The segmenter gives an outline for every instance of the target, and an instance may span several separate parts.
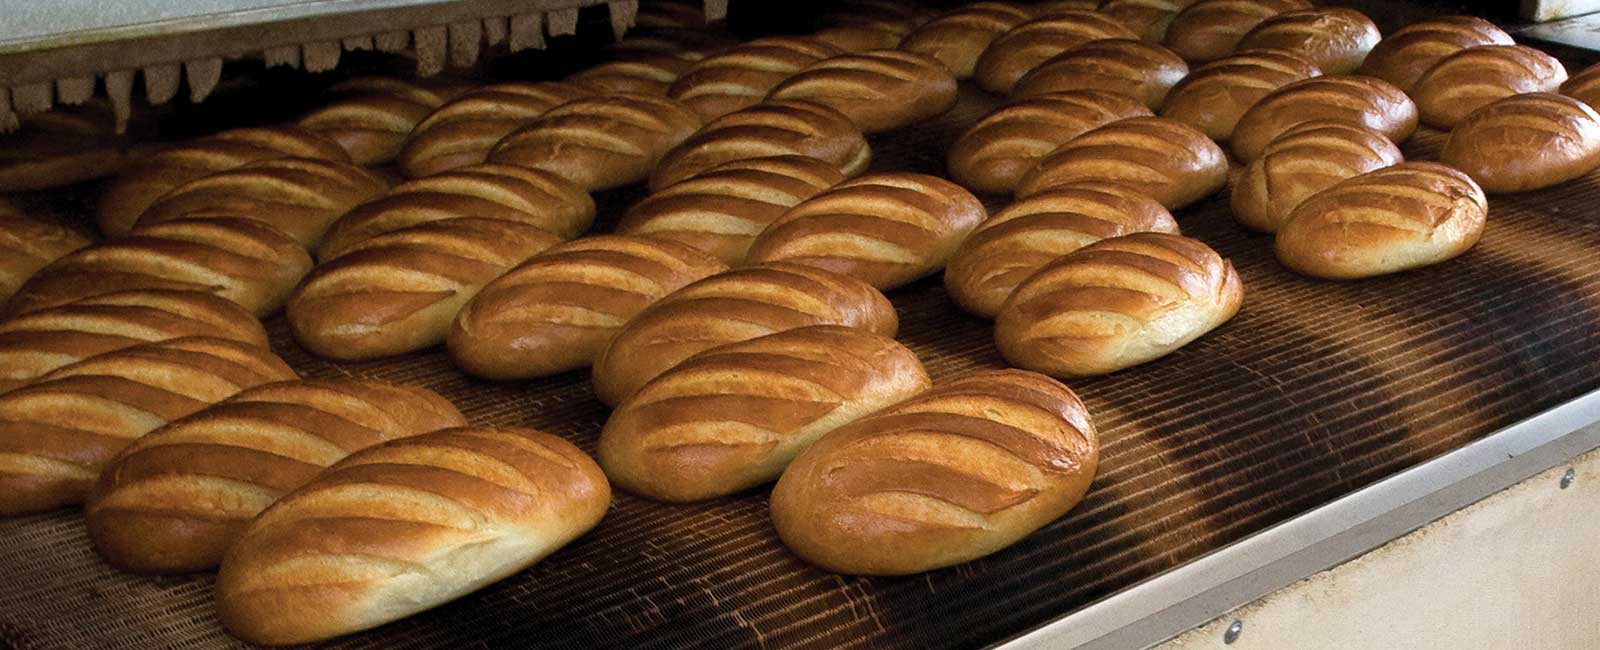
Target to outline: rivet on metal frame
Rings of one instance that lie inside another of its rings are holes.
[[[1242,620],[1234,619],[1225,631],[1223,639],[1225,644],[1231,645],[1241,636],[1243,629],[1243,624]]]
[[[1559,481],[1559,487],[1564,490],[1570,487],[1575,480],[1575,468],[1568,468]]]

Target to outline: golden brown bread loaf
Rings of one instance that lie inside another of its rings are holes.
[[[844,176],[832,164],[810,157],[787,155],[737,160],[723,164],[656,192],[631,207],[616,227],[616,233],[671,240],[704,251],[730,267],[742,264],[751,243],[762,230],[795,205],[844,180]]]
[[[872,158],[870,149],[862,133],[848,117],[831,108],[808,102],[788,101],[770,101],[715,119],[662,158],[650,180],[650,190],[657,191],[730,161],[781,155],[799,155],[818,159],[832,164],[848,177],[863,172]]]
[[[1058,147],[1090,130],[1121,119],[1151,115],[1149,109],[1133,97],[1102,91],[1085,90],[1056,93],[1011,102],[987,116],[965,131],[951,146],[948,153],[947,167],[951,178],[972,190],[985,193],[1011,193],[1027,172],[1042,158]]]
[[[820,22],[825,26],[814,34],[813,38],[848,52],[856,52],[897,47],[908,34],[927,19],[922,9],[914,3],[897,0],[854,0],[843,8],[823,14]]]
[[[478,217],[464,217],[426,222],[363,240],[317,266],[292,295],[285,311],[298,343],[313,353],[332,360],[365,360],[400,354],[443,343],[460,308],[483,286],[525,260],[563,241],[559,237],[535,226],[520,222]]]
[[[707,350],[693,356],[651,381],[617,407],[608,419],[600,437],[597,456],[609,479],[622,489],[653,499],[671,502],[690,502],[727,495],[776,480],[790,461],[822,435],[870,413],[912,397],[930,387],[930,380],[915,354],[891,338],[838,325],[799,328]]]
[[[1083,90],[1100,90],[1134,97],[1153,110],[1160,108],[1172,87],[1189,74],[1188,66],[1182,59],[1163,47],[1137,40],[1123,39],[1106,39],[1087,43],[1042,63],[1019,80],[1012,92],[1012,98],[1023,98],[1064,91]]]
[[[17,131],[0,136],[0,194],[56,188],[111,175],[121,171],[135,155],[132,138],[116,134],[116,119],[110,103],[98,97],[78,106],[58,105],[48,111],[21,116]]]
[[[1301,203],[1277,232],[1275,243],[1278,260],[1291,269],[1310,276],[1329,279],[1354,279],[1402,271],[1447,261],[1470,249],[1481,238],[1488,206],[1483,192],[1466,174],[1445,165],[1429,162],[1406,162],[1342,181]]]
[[[89,240],[76,232],[59,224],[32,218],[14,211],[8,205],[0,201],[0,302],[9,300],[24,283],[40,269],[63,256],[89,245]]]
[[[464,83],[445,80],[405,79],[390,77],[358,77],[335,84],[329,89],[330,101],[300,118],[298,125],[321,134],[339,144],[357,165],[378,165],[393,161],[399,153],[407,138],[420,122],[447,102],[466,92],[471,87]]]
[[[1200,241],[1173,234],[1144,232],[1103,240],[1063,256],[1024,281],[1005,302],[996,319],[995,338],[999,350],[1011,365],[1061,377],[1107,374],[1163,357],[1221,325],[1236,314],[1242,301],[1242,282],[1230,263]]]
[[[1287,84],[1320,75],[1321,71],[1311,62],[1296,54],[1271,50],[1242,51],[1210,62],[1194,69],[1170,90],[1160,112],[1160,116],[1190,124],[1215,141],[1225,142],[1231,139],[1236,125],[1245,112],[1264,97]]]
[[[1378,27],[1366,15],[1349,8],[1326,8],[1286,12],[1265,20],[1245,34],[1236,47],[1237,50],[1269,49],[1294,52],[1310,60],[1326,74],[1344,74],[1356,72],[1381,37]]]
[[[533,121],[554,107],[593,94],[587,87],[561,82],[538,82],[534,83],[504,83],[480,87],[445,104],[422,120],[408,137],[396,160],[407,177],[418,178],[484,162],[490,151],[505,136]]]
[[[1570,76],[1566,82],[1562,83],[1559,89],[1560,93],[1586,103],[1592,107],[1600,103],[1600,64],[1594,64]]]
[[[1360,68],[1362,74],[1384,79],[1408,94],[1414,92],[1417,80],[1440,60],[1463,49],[1484,45],[1511,45],[1515,42],[1508,34],[1487,20],[1471,16],[1446,16],[1415,23],[1401,28],[1379,42],[1370,52]]]
[[[446,341],[453,362],[471,375],[493,379],[518,379],[550,375],[591,366],[615,334],[629,319],[660,298],[690,283],[727,270],[726,266],[693,248],[667,240],[619,235],[603,235],[580,238],[535,256],[486,285],[457,313]]]
[[[667,98],[647,95],[614,93],[578,99],[552,109],[532,123],[505,137],[490,153],[489,162],[552,172],[586,191],[606,190],[645,181],[660,158],[703,126],[700,118],[688,106]]]
[[[1543,52],[1523,45],[1488,45],[1469,48],[1443,58],[1419,78],[1413,93],[1422,120],[1431,126],[1448,130],[1461,123],[1470,113],[1499,99],[1525,93],[1556,92],[1568,76],[1560,61]]]
[[[791,463],[771,493],[772,521],[783,542],[800,557],[829,571],[848,574],[895,575],[927,571],[984,557],[1016,542],[1071,510],[1084,496],[1097,471],[1100,444],[1086,408],[1069,388],[1040,374],[1017,370],[987,370],[965,374],[911,399],[827,433]]]
[[[265,383],[296,378],[292,370],[266,348],[224,339],[196,337],[149,343],[99,355],[53,371],[33,383],[0,396],[0,516],[29,514],[82,503],[105,465],[130,442],[152,430],[251,387]]]
[[[1309,9],[1311,5],[1304,0],[1201,0],[1180,11],[1169,24],[1164,41],[1166,46],[1192,64],[1204,63],[1225,57],[1239,50],[1239,42],[1248,32],[1267,19],[1286,12]]]
[[[961,309],[977,315],[992,319],[1015,288],[1035,272],[1061,256],[1102,239],[1146,231],[1178,234],[1180,228],[1167,209],[1154,199],[1126,185],[1093,181],[1069,183],[1015,202],[983,223],[961,246],[948,264],[943,279],[949,296]]]
[[[147,207],[174,188],[196,179],[262,159],[291,157],[310,158],[349,163],[351,159],[338,144],[316,133],[297,126],[233,129],[166,149],[138,161],[107,185],[98,202],[98,220],[101,231],[108,236],[120,236],[130,231]]]
[[[926,55],[896,50],[872,50],[828,58],[809,65],[775,87],[768,96],[769,99],[807,101],[831,107],[845,115],[865,133],[876,133],[900,128],[944,114],[956,104],[957,82],[938,60]]]
[[[587,88],[596,93],[626,93],[665,96],[673,83],[691,68],[693,62],[666,53],[656,52],[639,52],[621,58],[601,63],[568,77],[567,82]]]
[[[1548,93],[1530,93],[1502,99],[1474,112],[1451,132],[1440,156],[1440,161],[1464,172],[1475,180],[1488,193],[1517,192],[1552,186],[1585,175],[1600,165],[1600,115],[1588,105],[1572,98]]]
[[[1327,75],[1287,84],[1263,98],[1242,115],[1236,126],[1230,143],[1233,153],[1246,164],[1256,159],[1271,141],[1294,126],[1316,120],[1344,121],[1377,131],[1396,143],[1402,143],[1415,131],[1418,120],[1417,106],[1409,97],[1391,84],[1379,79],[1357,75]]]
[[[860,279],[881,290],[898,288],[939,271],[967,235],[988,217],[984,207],[970,192],[947,180],[924,174],[894,172],[869,175],[847,181],[798,204],[760,233],[750,247],[746,263],[789,262],[811,266]]]
[[[434,221],[468,216],[520,223],[549,232],[562,239],[570,239],[589,229],[596,210],[592,197],[577,186],[552,173],[503,165],[482,164],[461,168],[397,185],[382,197],[358,206],[334,223],[327,231],[318,250],[318,259],[328,261],[363,241],[382,234]]]
[[[1164,40],[1166,32],[1172,21],[1180,11],[1190,5],[1194,4],[1197,0],[1107,0],[1099,5],[1097,10],[1110,16],[1138,35],[1141,40],[1152,43],[1160,43]]]
[[[1031,7],[1009,2],[975,2],[951,10],[918,27],[905,37],[899,45],[899,49],[931,56],[940,61],[958,79],[972,78],[978,57],[997,37],[1036,15]]]
[[[275,313],[312,264],[309,254],[299,243],[281,231],[262,222],[235,218],[178,219],[140,228],[129,235],[78,250],[49,264],[27,281],[6,304],[6,313],[13,316],[58,306],[84,298],[120,291],[140,289],[175,289],[210,292],[234,302],[260,318]]]
[[[214,569],[251,519],[285,494],[312,480],[322,470],[353,452],[383,442],[445,428],[466,426],[467,421],[448,400],[428,389],[357,379],[283,381],[251,388],[138,438],[105,466],[85,503],[85,521],[94,550],[119,570],[145,574],[183,573]]]
[[[354,453],[268,509],[249,525],[224,558],[216,585],[219,618],[228,631],[249,644],[286,645],[317,641],[375,627],[448,602],[527,568],[597,525],[611,503],[610,489],[600,468],[573,445],[552,435],[528,429],[456,428],[400,439]]]
[[[1261,232],[1274,233],[1295,207],[1311,196],[1342,180],[1374,170],[1403,162],[1403,156],[1397,147],[1381,134],[1364,127],[1339,121],[1313,121],[1297,125],[1273,140],[1258,158],[1250,163],[1234,180],[1231,195],[1231,205],[1234,216],[1242,225]]]
[[[243,218],[263,222],[282,231],[307,248],[315,248],[330,225],[356,205],[376,197],[389,188],[383,179],[353,164],[301,158],[279,158],[262,160],[198,179],[177,187],[156,201],[140,217],[136,225],[142,227],[184,218]]]
[[[649,306],[624,325],[594,364],[592,375],[596,395],[607,405],[619,404],[647,382],[696,353],[718,346],[809,325],[842,325],[892,337],[899,327],[895,309],[881,293],[861,280],[803,265],[772,263],[718,274],[685,286]]]
[[[980,87],[992,93],[1005,95],[1010,93],[1018,80],[1038,65],[1066,51],[1093,40],[1125,38],[1134,39],[1138,36],[1110,16],[1091,11],[1068,10],[1043,15],[1017,26],[996,39],[982,54],[975,65],[974,77]]]
[[[208,293],[166,290],[144,290],[112,293],[0,321],[0,394],[14,389],[56,369],[90,357],[147,342],[194,336],[219,337],[265,348],[268,336],[258,320],[234,303]]]
[[[1046,156],[1019,182],[1016,192],[1017,198],[1024,198],[1066,183],[1081,181],[1111,182],[1125,184],[1156,199],[1169,209],[1178,209],[1213,194],[1227,184],[1227,157],[1216,144],[1195,129],[1177,121],[1156,117],[1139,117],[1117,121],[1090,131],[1068,142]]]
[[[798,37],[770,37],[756,39],[706,58],[696,63],[669,88],[668,96],[689,106],[707,121],[759,103],[778,84],[805,67],[817,61],[844,53],[841,49],[812,38]]]

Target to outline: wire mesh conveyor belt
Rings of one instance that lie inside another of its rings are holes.
[[[1600,223],[1600,176],[1554,189],[1492,198],[1488,229],[1480,244],[1460,259],[1418,271],[1361,282],[1331,283],[1296,277],[1273,260],[1270,236],[1249,233],[1231,221],[1225,194],[1178,213],[1183,229],[1232,259],[1247,286],[1243,311],[1224,327],[1163,360],[1112,376],[1071,382],[1093,411],[1105,442],[1102,469],[1087,499],[1069,515],[1001,553],[955,568],[904,578],[846,578],[814,570],[787,552],[770,529],[764,490],[693,506],[665,506],[621,494],[600,527],[530,570],[446,606],[333,644],[349,648],[688,648],[972,647],[993,644],[1600,386]],[[234,646],[213,619],[210,576],[146,578],[117,573],[92,554],[76,511],[0,521],[0,639],[20,648],[205,648]],[[275,349],[306,375],[364,374],[427,385],[453,399],[476,422],[543,427],[592,452],[605,414],[581,372],[535,382],[496,384],[469,379],[452,368],[441,351],[342,368],[313,358],[296,348],[281,318],[269,323]],[[891,294],[903,321],[901,339],[923,357],[934,378],[1000,363],[988,323],[958,313],[935,278]],[[945,150],[960,130],[995,106],[990,97],[965,88],[960,106],[936,123],[875,138],[875,168],[942,173]],[[1432,159],[1444,137],[1425,130],[1404,147],[1409,158]],[[639,191],[602,196],[602,230]]]

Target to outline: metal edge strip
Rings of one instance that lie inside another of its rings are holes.
[[[1600,446],[1600,393],[1599,389],[1565,403],[1190,562],[994,646],[1005,650],[1064,649],[1098,650],[1144,648],[1158,644],[1300,580],[1343,563],[1506,488]]]

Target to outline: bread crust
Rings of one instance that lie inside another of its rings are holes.
[[[725,115],[710,122],[663,157],[650,178],[650,190],[658,191],[722,164],[738,160],[781,155],[797,155],[815,158],[832,164],[846,176],[855,176],[864,171],[871,159],[870,148],[863,134],[848,117],[834,109],[810,102],[773,100]]]
[[[85,521],[94,549],[116,569],[144,574],[172,574],[213,569],[250,520],[283,495],[313,479],[322,470],[351,453],[385,441],[468,424],[459,411],[447,400],[429,389],[362,379],[280,381],[247,389],[223,401],[161,427],[132,442],[105,467],[86,502]]]
[[[409,79],[391,77],[357,77],[333,85],[328,91],[329,101],[300,118],[298,125],[323,135],[341,146],[355,164],[372,166],[389,163],[396,158],[410,134],[421,121],[444,104],[466,92],[471,87],[461,81]]]
[[[1029,98],[1011,102],[982,119],[960,135],[948,150],[947,167],[951,178],[971,190],[982,193],[1011,194],[1028,171],[1045,156],[1067,142],[1093,129],[1122,119],[1151,115],[1150,110],[1133,97],[1097,90],[1077,90]]]
[[[389,188],[383,179],[353,164],[301,158],[277,158],[253,162],[180,185],[157,200],[140,216],[136,228],[187,218],[245,218],[265,223],[291,236],[303,247],[315,248],[330,225],[358,204],[377,197]]]
[[[807,66],[823,59],[844,54],[843,50],[814,38],[786,36],[759,38],[708,57],[696,63],[677,80],[668,91],[668,97],[684,103],[708,122],[733,112],[756,105],[777,85]]]
[[[1181,208],[1215,193],[1227,183],[1227,157],[1217,145],[1194,128],[1177,121],[1156,117],[1140,117],[1122,120],[1097,128],[1069,141],[1046,156],[1019,182],[1016,192],[1017,198],[1025,198],[1067,182],[1096,181],[1126,184],[1155,198],[1170,210]]]
[[[1060,377],[1090,376],[1110,373],[1164,357],[1223,324],[1237,313],[1243,298],[1243,285],[1232,264],[1200,241],[1172,234],[1144,232],[1103,240],[1061,257],[1029,278],[1010,295],[996,319],[995,340],[1002,354],[1012,365]]]
[[[1250,31],[1267,19],[1286,12],[1310,9],[1310,4],[1304,0],[1202,0],[1180,11],[1168,26],[1164,41],[1166,46],[1193,65],[1216,60],[1239,51],[1240,40]]]
[[[869,575],[904,575],[954,565],[997,552],[1064,515],[1082,499],[1097,471],[1099,448],[1098,436],[1083,403],[1067,387],[1042,375],[1017,369],[969,372],[910,399],[830,432],[797,457],[778,482],[771,497],[772,520],[782,541],[800,557],[830,572]]]
[[[662,156],[703,126],[699,116],[686,105],[668,98],[637,94],[613,93],[578,99],[552,109],[531,123],[505,137],[490,153],[488,162],[546,171],[555,174],[590,192],[627,186],[646,180]]]
[[[1094,11],[1067,10],[1042,15],[1017,26],[993,41],[979,58],[975,66],[974,77],[980,87],[989,92],[1004,95],[1009,94],[1020,79],[1028,72],[1044,62],[1066,51],[1095,40],[1122,38],[1136,39],[1137,35],[1109,16]]]
[[[1256,159],[1269,143],[1284,132],[1300,124],[1315,120],[1336,120],[1358,125],[1377,131],[1397,144],[1402,143],[1415,132],[1418,121],[1417,105],[1405,93],[1382,79],[1357,75],[1326,75],[1284,85],[1255,104],[1238,120],[1230,145],[1234,155],[1246,164]]]
[[[265,348],[224,339],[193,337],[137,345],[99,355],[55,370],[28,385],[0,396],[0,513],[0,517],[36,513],[83,502],[105,464],[133,440],[166,423],[188,415],[246,389],[262,384],[296,378],[291,368]]]
[[[1446,165],[1429,162],[1407,162],[1342,181],[1299,204],[1276,234],[1275,246],[1278,259],[1287,267],[1302,274],[1325,279],[1355,279],[1393,273],[1447,261],[1469,250],[1481,238],[1487,211],[1486,197],[1471,177]]]
[[[1229,142],[1240,118],[1260,100],[1285,85],[1323,74],[1314,64],[1297,54],[1272,50],[1251,50],[1240,52],[1200,65],[1170,90],[1160,112],[1161,116],[1189,124],[1219,143]]]
[[[545,376],[590,366],[621,327],[645,307],[685,285],[727,270],[726,266],[695,249],[668,240],[620,235],[597,235],[560,245],[533,257],[485,286],[456,315],[446,342],[454,364],[471,374],[492,379],[516,379]]]
[[[1442,59],[1419,78],[1413,94],[1423,121],[1437,128],[1448,130],[1461,123],[1474,111],[1498,100],[1515,95],[1538,92],[1555,93],[1567,79],[1566,69],[1557,59],[1536,49],[1520,45],[1485,45],[1465,49]]]
[[[1489,21],[1471,16],[1446,16],[1415,23],[1401,28],[1379,42],[1371,51],[1360,69],[1360,73],[1386,80],[1407,93],[1414,93],[1417,79],[1442,59],[1461,50],[1482,45],[1514,45],[1512,37]]]
[[[589,88],[577,84],[561,82],[518,83],[514,82],[479,87],[441,106],[422,120],[410,134],[395,160],[406,176],[415,179],[485,162],[489,153],[501,139],[538,118],[556,106],[593,94]]]
[[[1267,19],[1246,33],[1235,50],[1268,49],[1291,51],[1306,57],[1326,74],[1346,74],[1355,72],[1381,38],[1378,28],[1366,14],[1347,8],[1326,8],[1286,12]]]
[[[1065,52],[1039,65],[1021,78],[1012,91],[1011,98],[1024,98],[1065,91],[1082,90],[1100,90],[1134,97],[1153,110],[1159,110],[1173,86],[1189,74],[1189,68],[1183,60],[1162,46],[1131,39],[1106,39],[1090,42]]]
[[[1312,121],[1295,126],[1272,141],[1259,157],[1234,178],[1231,195],[1231,205],[1234,216],[1242,225],[1260,232],[1274,233],[1295,207],[1314,194],[1342,180],[1405,161],[1397,147],[1380,133],[1364,127],[1338,121]]]
[[[952,109],[957,101],[957,81],[938,60],[926,55],[896,50],[871,50],[820,60],[799,71],[775,87],[768,95],[768,99],[808,101],[832,107],[845,115],[865,133],[876,133],[901,128],[936,117]]]
[[[618,406],[607,421],[599,442],[598,457],[609,478],[620,488],[653,499],[672,502],[690,502],[723,496],[776,480],[786,465],[820,436],[851,421],[920,393],[932,385],[915,354],[889,337],[837,325],[799,328],[706,350],[691,357],[656,378]]]
[[[975,2],[948,11],[914,30],[901,41],[899,49],[928,55],[940,61],[958,79],[972,78],[978,57],[999,36],[1036,15],[1032,6],[1008,2]]]
[[[76,232],[61,225],[10,212],[6,204],[0,204],[0,302],[9,300],[26,281],[40,269],[63,256],[89,245],[89,240]]]
[[[1600,114],[1586,104],[1575,99],[1549,93],[1530,93],[1499,100],[1473,112],[1451,132],[1439,159],[1472,177],[1484,191],[1491,193],[1517,192],[1553,186],[1585,175],[1600,165]]]

